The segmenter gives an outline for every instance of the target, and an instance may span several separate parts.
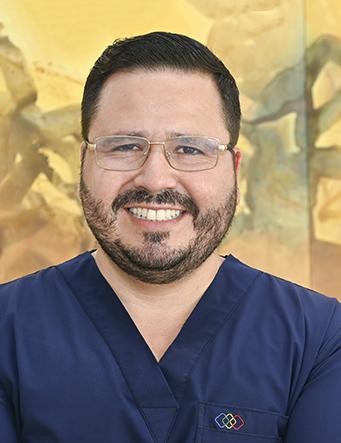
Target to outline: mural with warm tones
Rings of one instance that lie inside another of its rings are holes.
[[[337,0],[317,0],[313,2],[294,0],[148,0],[104,1],[73,1],[45,2],[41,0],[2,0],[0,34],[0,281],[6,281],[68,258],[96,246],[83,219],[77,192],[79,177],[80,116],[79,109],[83,85],[90,68],[103,49],[115,39],[156,30],[163,30],[190,35],[208,45],[225,63],[237,79],[241,94],[243,117],[239,146],[244,155],[240,181],[242,197],[233,227],[219,250],[224,254],[231,253],[252,265],[341,299],[341,116],[341,3]]]

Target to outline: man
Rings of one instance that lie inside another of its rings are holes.
[[[159,32],[115,42],[107,48],[95,64],[86,82],[82,106],[82,167],[80,194],[86,219],[98,242],[98,250],[2,286],[0,294],[0,442],[50,443],[235,442],[337,443],[341,437],[341,341],[341,310],[338,302],[248,267],[231,256],[221,258],[215,251],[230,226],[238,199],[237,176],[241,155],[236,147],[240,118],[238,93],[234,80],[222,62],[200,43],[181,35]]]

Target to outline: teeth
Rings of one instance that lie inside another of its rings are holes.
[[[147,220],[154,221],[161,221],[170,220],[176,218],[181,215],[181,211],[179,210],[174,210],[166,209],[168,210],[160,209],[162,210],[157,210],[142,208],[129,208],[129,212],[131,212],[135,217]]]
[[[160,221],[165,219],[166,218],[165,211],[166,210],[158,210],[156,213],[156,220]]]
[[[146,218],[149,220],[151,220],[155,221],[156,219],[156,212],[158,211],[152,210],[148,210]]]

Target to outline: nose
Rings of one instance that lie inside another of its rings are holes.
[[[138,188],[143,188],[151,192],[157,192],[166,189],[174,189],[177,183],[176,176],[176,171],[169,164],[165,157],[164,145],[160,143],[151,143],[150,149],[146,160],[143,166],[138,170],[136,172],[134,179],[134,185]]]

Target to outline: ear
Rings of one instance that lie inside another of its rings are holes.
[[[238,183],[238,177],[240,169],[242,154],[239,148],[237,147],[236,146],[233,150],[234,152],[235,170],[236,175],[237,191],[237,202],[236,200],[237,205],[239,204],[240,200],[240,191]]]
[[[80,146],[80,150],[81,158],[85,155],[86,145],[84,141],[83,140]]]
[[[86,145],[84,141],[83,141],[80,146],[80,158],[81,168],[83,167],[84,163],[84,161],[87,149],[86,150]]]
[[[233,150],[234,154],[235,168],[236,174],[238,175],[240,167],[242,156],[242,154],[239,148],[238,147],[234,147]]]

